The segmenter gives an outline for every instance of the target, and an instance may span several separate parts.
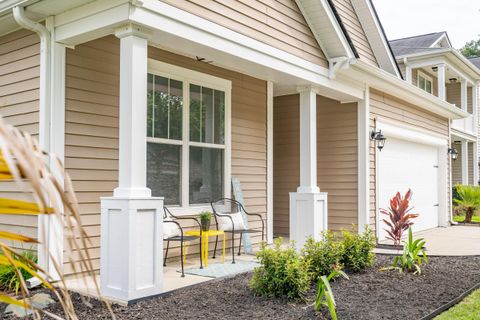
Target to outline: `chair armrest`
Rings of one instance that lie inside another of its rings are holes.
[[[191,220],[195,221],[195,222],[199,227],[201,230],[201,224],[198,220],[197,218],[191,217],[184,217],[178,216],[174,218],[177,220]]]

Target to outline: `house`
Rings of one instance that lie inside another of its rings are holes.
[[[103,295],[128,301],[162,292],[162,204],[168,205],[177,214],[191,214],[209,208],[208,200],[231,196],[231,176],[241,180],[246,208],[267,218],[267,242],[275,235],[286,235],[300,246],[308,235],[318,238],[322,230],[372,226],[381,240],[385,237],[379,211],[397,191],[413,190],[416,210],[420,213],[416,231],[450,224],[451,123],[467,123],[470,112],[405,81],[370,0],[260,0],[256,1],[94,0],[10,0],[0,3],[0,114],[10,123],[35,135],[44,149],[61,156],[78,194],[83,223],[90,237],[92,264],[100,273]],[[66,257],[76,255],[66,247],[62,229],[47,228],[52,223],[30,218],[1,217],[1,229],[20,231],[40,237],[39,264],[49,269],[49,253],[63,264],[65,275],[74,272]],[[26,197],[11,184],[2,184],[2,196]],[[254,244],[260,243],[260,237],[253,237]]]
[[[479,58],[467,59],[453,48],[446,32],[433,33],[389,41],[399,66],[406,81],[470,113],[467,118],[452,121],[450,131],[451,148],[458,152],[457,160],[452,162],[451,176],[453,184],[479,184],[478,172],[479,168],[478,131],[478,111],[479,105],[478,94],[480,77]]]

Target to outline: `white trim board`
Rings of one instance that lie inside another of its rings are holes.
[[[447,145],[448,141],[448,137],[442,137],[441,135],[437,135],[433,133],[428,133],[424,131],[419,130],[416,128],[404,125],[397,125],[385,121],[380,118],[377,118],[376,123],[376,129],[381,130],[383,134],[387,136],[387,139],[385,143],[385,147],[387,147],[388,141],[388,136],[394,137],[400,139],[428,145],[442,146]]]

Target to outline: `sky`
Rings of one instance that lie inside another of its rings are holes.
[[[480,38],[480,0],[372,0],[374,4],[382,24],[389,40],[422,34],[443,31],[447,31],[453,46],[458,49],[462,47],[467,41]]]

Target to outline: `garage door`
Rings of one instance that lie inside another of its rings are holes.
[[[419,217],[414,220],[413,231],[419,231],[431,228],[437,227],[439,223],[438,214],[438,169],[438,148],[435,146],[422,144],[394,138],[388,138],[385,145],[384,149],[378,153],[378,175],[379,183],[378,187],[379,199],[379,208],[389,208],[389,199],[395,195],[398,190],[403,194],[410,188],[413,193],[411,204],[415,208],[410,212],[419,214]],[[385,223],[381,220],[386,216],[380,213],[379,230],[379,239],[384,240],[386,235],[385,228]]]

